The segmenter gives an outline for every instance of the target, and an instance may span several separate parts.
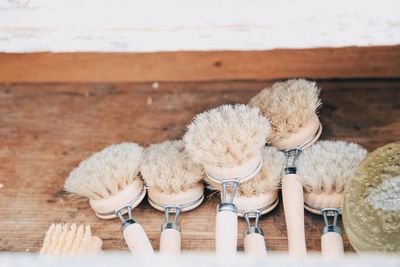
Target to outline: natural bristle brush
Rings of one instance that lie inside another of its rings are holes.
[[[159,210],[165,212],[166,220],[162,227],[160,241],[160,252],[164,253],[177,254],[181,252],[181,227],[178,222],[178,218],[181,212],[189,211],[199,206],[202,202],[204,198],[203,171],[201,166],[197,164],[191,159],[186,151],[183,141],[179,140],[175,140],[151,145],[145,149],[140,171],[148,189],[148,198],[150,205]],[[173,222],[169,220],[171,213],[175,213]]]
[[[264,147],[262,153],[262,166],[260,171],[254,178],[239,185],[236,197],[233,201],[237,208],[239,216],[245,218],[247,225],[244,235],[244,250],[245,254],[256,256],[265,256],[267,253],[263,230],[259,227],[259,220],[261,216],[270,212],[277,206],[279,201],[278,194],[278,189],[280,185],[281,176],[283,163],[284,163],[284,154],[273,147]],[[210,184],[211,187],[220,190],[220,185],[216,184]],[[254,226],[250,223],[254,219]]]
[[[99,218],[108,219],[119,217],[122,223],[122,231],[126,242],[130,250],[135,253],[152,253],[153,249],[147,236],[142,227],[132,216],[131,212],[142,200],[146,194],[146,190],[143,182],[139,175],[139,169],[143,148],[134,143],[124,143],[110,146],[95,154],[83,161],[71,172],[64,185],[65,190],[77,196],[88,198],[91,207]],[[127,214],[127,218],[123,217]]]
[[[89,225],[81,225],[77,226],[76,224],[52,224],[48,229],[46,233],[40,253],[42,255],[54,257],[65,256],[79,256],[95,254],[101,253],[102,240],[96,236],[92,236],[91,229]]]
[[[307,210],[313,213],[324,216],[325,225],[321,233],[321,252],[323,257],[337,258],[343,255],[344,251],[342,238],[340,229],[336,224],[338,217],[341,213],[343,202],[343,192],[345,182],[353,175],[361,161],[365,158],[367,151],[357,144],[338,141],[320,141],[300,154],[296,162],[298,169],[298,174],[301,178],[304,188],[304,203]],[[333,216],[333,223],[329,223],[329,217]]]
[[[317,115],[317,110],[321,104],[319,97],[319,90],[315,82],[300,79],[298,80],[290,80],[273,84],[271,88],[266,88],[250,100],[249,105],[260,109],[263,115],[267,117],[271,124],[272,132],[269,138],[269,143],[279,149],[286,153],[285,175],[282,179],[282,194],[288,238],[289,255],[300,257],[306,255],[306,248],[304,222],[303,191],[302,185],[300,179],[296,174],[295,159],[302,150],[310,146],[317,141],[322,131],[322,127]]]
[[[270,126],[268,120],[259,114],[258,108],[251,108],[245,105],[224,105],[217,108],[196,115],[192,122],[188,127],[187,131],[184,137],[185,146],[189,154],[194,161],[202,165],[206,174],[206,180],[211,183],[218,183],[222,189],[221,192],[221,202],[218,206],[216,220],[216,253],[220,255],[232,255],[236,253],[237,247],[237,209],[234,203],[233,204],[238,185],[254,177],[260,171],[262,164],[262,149],[270,132]],[[228,197],[227,190],[229,189],[232,193]]]
[[[400,251],[400,144],[400,140],[378,148],[371,152],[367,156],[360,164],[354,174],[345,184],[343,214],[343,222],[347,236],[353,247],[357,252],[364,253],[381,253],[399,255]]]

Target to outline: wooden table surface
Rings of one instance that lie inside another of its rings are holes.
[[[87,202],[72,201],[63,191],[63,183],[69,172],[83,159],[108,145],[125,141],[134,141],[146,146],[152,143],[181,137],[194,114],[225,103],[246,102],[270,81],[248,81],[244,82],[210,82],[160,83],[158,90],[150,83],[106,84],[0,84],[0,188],[0,251],[39,251],[46,228],[52,223],[59,222],[87,223],[91,225],[94,233],[103,239],[103,248],[107,250],[128,250],[121,236],[119,220],[100,220],[94,215]],[[390,142],[400,139],[400,80],[350,80],[346,81],[321,81],[323,107],[320,113],[324,129],[321,139],[337,139],[357,142],[371,150]],[[214,246],[214,217],[218,196],[206,197],[202,206],[193,211],[182,214],[181,221],[183,229],[182,249],[201,250],[212,250]],[[275,251],[288,249],[283,210],[281,203],[277,209],[262,218],[261,225],[264,230],[268,248]],[[134,212],[135,216],[143,225],[154,247],[158,249],[160,228],[164,219],[163,213],[156,211],[144,200]],[[322,217],[305,212],[307,247],[316,252],[320,247],[320,230],[323,225]],[[344,239],[346,251],[352,249],[345,234]],[[246,224],[240,219],[239,232],[243,233]],[[244,248],[241,234],[239,240],[239,249]]]

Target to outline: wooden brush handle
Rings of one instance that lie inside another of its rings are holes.
[[[131,252],[135,254],[151,254],[155,253],[148,238],[144,230],[141,225],[137,223],[135,223],[128,225],[123,231],[123,235],[126,242]]]
[[[332,259],[336,259],[342,257],[344,254],[344,250],[342,237],[339,233],[335,232],[330,232],[323,234],[321,237],[321,251],[322,257]]]
[[[231,211],[219,211],[216,216],[216,255],[235,255],[237,250],[238,221],[237,214]]]
[[[288,238],[289,255],[296,257],[301,257],[306,256],[306,244],[305,240],[304,217],[304,204],[303,187],[299,177],[297,174],[286,174],[282,179],[282,193],[285,217],[287,230]]]
[[[265,243],[264,236],[260,234],[256,233],[253,233],[246,235],[244,239],[244,250],[245,254],[253,256],[258,256],[258,257],[267,255],[266,245]]]
[[[172,229],[166,229],[161,232],[160,243],[160,252],[162,253],[175,254],[180,254],[181,250],[181,235],[180,231],[170,228]]]

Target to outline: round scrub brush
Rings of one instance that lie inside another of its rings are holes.
[[[245,218],[247,223],[247,228],[244,235],[244,250],[246,254],[258,256],[266,255],[266,246],[264,238],[264,234],[262,230],[259,226],[259,217],[271,211],[277,206],[279,200],[277,191],[279,187],[281,178],[281,172],[284,160],[284,154],[271,147],[267,147],[263,149],[262,156],[263,165],[259,173],[252,179],[239,185],[237,197],[235,199],[234,203],[236,204],[238,211],[238,215]],[[251,226],[251,218],[255,221],[254,226]]]
[[[52,224],[49,228],[46,233],[40,253],[42,255],[50,256],[54,257],[63,256],[83,255],[96,254],[101,253],[102,240],[96,236],[92,236],[91,229],[89,225],[81,225],[77,226],[76,224],[68,225],[70,224]]]
[[[367,154],[366,150],[357,144],[338,141],[320,141],[300,154],[297,160],[298,174],[301,178],[304,186],[305,192],[304,194],[305,208],[309,211],[323,216],[326,225],[321,232],[321,252],[323,257],[336,258],[342,256],[344,252],[342,238],[340,229],[336,224],[338,216],[341,212],[343,204],[343,192],[345,183],[354,173],[357,167]],[[331,225],[328,221],[329,216],[333,216],[333,222]]]
[[[224,105],[197,115],[189,126],[184,138],[185,145],[188,152],[194,161],[202,165],[206,174],[206,179],[210,182],[217,183],[222,187],[221,196],[221,204],[218,204],[216,220],[216,254],[232,255],[236,253],[237,245],[237,208],[233,202],[238,185],[254,177],[259,171],[262,165],[262,149],[270,132],[270,128],[268,120],[259,114],[259,110],[255,108],[251,108],[245,105]],[[232,194],[227,199],[227,189],[230,188]]]
[[[176,141],[166,141],[162,143],[149,146],[144,152],[140,171],[148,189],[148,199],[150,204],[158,210],[165,212],[166,220],[162,227],[160,241],[160,252],[164,252],[174,254],[179,254],[181,250],[181,227],[178,223],[179,213],[191,210],[200,205],[204,198],[204,186],[202,182],[203,174],[201,166],[192,161],[186,151],[183,141],[174,140]],[[172,223],[169,219],[172,212],[176,214]]]
[[[359,252],[381,252],[400,253],[400,145],[400,141],[378,148],[369,154],[358,167],[356,172],[345,185],[344,196],[343,221],[347,236],[355,250]]]
[[[77,196],[88,198],[90,205],[98,217],[104,219],[109,219],[119,217],[122,223],[122,232],[130,250],[136,253],[152,253],[153,251],[149,240],[142,227],[132,216],[132,209],[140,203],[146,194],[144,184],[138,174],[141,157],[143,149],[138,145],[134,143],[124,143],[110,146],[83,161],[71,172],[64,185],[65,190]],[[123,217],[128,214],[127,220]]]
[[[290,80],[273,84],[271,88],[265,89],[250,100],[249,105],[260,109],[262,113],[270,120],[272,131],[269,141],[272,145],[279,149],[284,151],[286,155],[285,175],[282,179],[282,192],[286,224],[288,236],[289,253],[294,256],[302,256],[306,255],[306,249],[304,223],[303,191],[301,182],[299,178],[296,174],[295,160],[298,154],[304,149],[310,146],[317,141],[322,131],[322,127],[316,113],[321,103],[319,99],[319,90],[316,83],[300,79],[298,80]]]

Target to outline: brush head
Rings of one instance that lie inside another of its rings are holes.
[[[213,173],[217,179],[226,179],[243,175],[243,171],[253,171],[259,163],[260,153],[261,149],[264,145],[271,130],[268,120],[259,114],[258,108],[251,108],[245,105],[224,105],[214,109],[209,110],[197,115],[187,129],[184,139],[187,151],[193,160],[198,163],[203,165],[207,173]]]
[[[264,147],[262,150],[262,166],[259,173],[250,180],[242,183],[238,186],[237,194],[234,200],[234,204],[238,207],[238,215],[242,216],[247,212],[257,210],[261,211],[262,214],[269,212],[278,204],[278,195],[277,190],[279,189],[283,166],[285,158],[284,154],[273,147]],[[211,188],[221,190],[221,185],[211,181],[210,184]],[[230,195],[232,190],[228,189]]]
[[[343,200],[342,194],[345,182],[352,176],[360,162],[365,158],[367,151],[357,144],[340,141],[320,141],[301,153],[296,161],[297,173],[301,178],[305,191],[305,201],[310,209],[314,209],[317,214],[321,208],[341,208]]]
[[[264,89],[251,99],[249,103],[250,106],[259,108],[264,116],[268,117],[271,123],[272,131],[268,141],[280,149],[285,149],[297,146],[308,140],[316,133],[320,127],[319,121],[316,115],[316,111],[320,107],[321,103],[319,96],[320,91],[315,82],[308,81],[303,79],[294,79],[284,82],[273,83],[272,87]]]
[[[279,189],[283,166],[285,158],[284,154],[273,147],[264,147],[262,151],[262,166],[260,171],[254,178],[239,185],[238,192],[238,196],[250,197],[257,196],[268,193],[273,192]]]
[[[89,225],[81,225],[77,226],[76,224],[68,225],[70,224],[52,224],[47,231],[44,239],[40,254],[54,257],[61,256],[81,255],[96,254],[101,252],[102,243],[101,239],[91,234],[91,229]]]
[[[358,167],[356,172],[347,182],[345,186],[344,195],[343,220],[347,235],[356,251],[361,252],[400,252],[400,146],[400,141],[378,148],[369,154]]]
[[[134,143],[121,143],[123,144],[112,145],[94,154],[87,159],[81,162],[69,175],[65,182],[64,186],[65,190],[77,196],[88,198],[92,207],[100,218],[111,218],[115,217],[114,211],[123,206],[129,204],[133,207],[137,205],[143,198],[146,192],[145,191],[143,182],[138,175],[140,162],[143,149],[138,145]]]
[[[204,187],[201,181],[203,177],[203,171],[201,166],[193,161],[185,149],[184,141],[179,140],[168,141],[158,144],[154,144],[145,149],[140,170],[142,176],[148,188],[149,200],[151,204],[159,209],[164,209],[163,206],[176,205],[187,205],[195,202],[196,206],[201,203],[203,197]]]

